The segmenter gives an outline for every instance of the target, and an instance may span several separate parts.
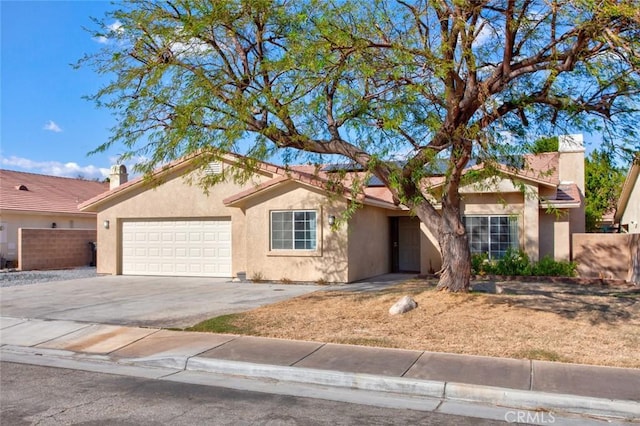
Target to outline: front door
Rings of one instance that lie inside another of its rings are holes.
[[[420,272],[420,223],[419,219],[410,217],[391,217],[392,245],[392,272]]]

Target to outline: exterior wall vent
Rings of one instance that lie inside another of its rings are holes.
[[[207,166],[205,170],[207,174],[214,175],[221,174],[222,172],[222,163],[220,162],[210,162]]]

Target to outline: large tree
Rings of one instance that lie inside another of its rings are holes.
[[[609,140],[633,139],[639,90],[640,14],[635,1],[547,0],[468,1],[446,0],[331,1],[277,0],[154,1],[132,0],[96,22],[95,36],[107,42],[105,50],[81,60],[114,79],[92,97],[101,105],[111,108],[119,119],[112,138],[98,150],[123,143],[126,156],[145,155],[144,171],[193,151],[215,156],[223,152],[239,152],[254,160],[265,158],[276,150],[284,150],[285,161],[297,153],[312,153],[326,160],[330,154],[340,156],[375,175],[390,189],[398,203],[408,206],[438,239],[443,259],[439,288],[466,292],[470,278],[470,252],[461,213],[459,189],[465,180],[463,172],[472,156],[487,162],[513,148],[513,139],[568,128],[596,128]],[[444,184],[432,189],[425,183],[431,165],[445,160]],[[516,137],[503,138],[507,131]]]

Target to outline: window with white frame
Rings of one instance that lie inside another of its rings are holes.
[[[502,258],[509,248],[516,250],[519,248],[518,225],[518,221],[516,217],[510,216],[466,216],[463,219],[467,232],[471,254],[487,253],[490,259],[495,259]]]
[[[271,224],[271,250],[316,250],[316,216],[316,211],[310,210],[300,210],[298,211],[272,211],[270,220]]]

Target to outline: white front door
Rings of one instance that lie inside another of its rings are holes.
[[[222,277],[231,277],[231,220],[169,220],[147,221],[125,221],[122,225],[122,274],[127,275],[195,276]]]

